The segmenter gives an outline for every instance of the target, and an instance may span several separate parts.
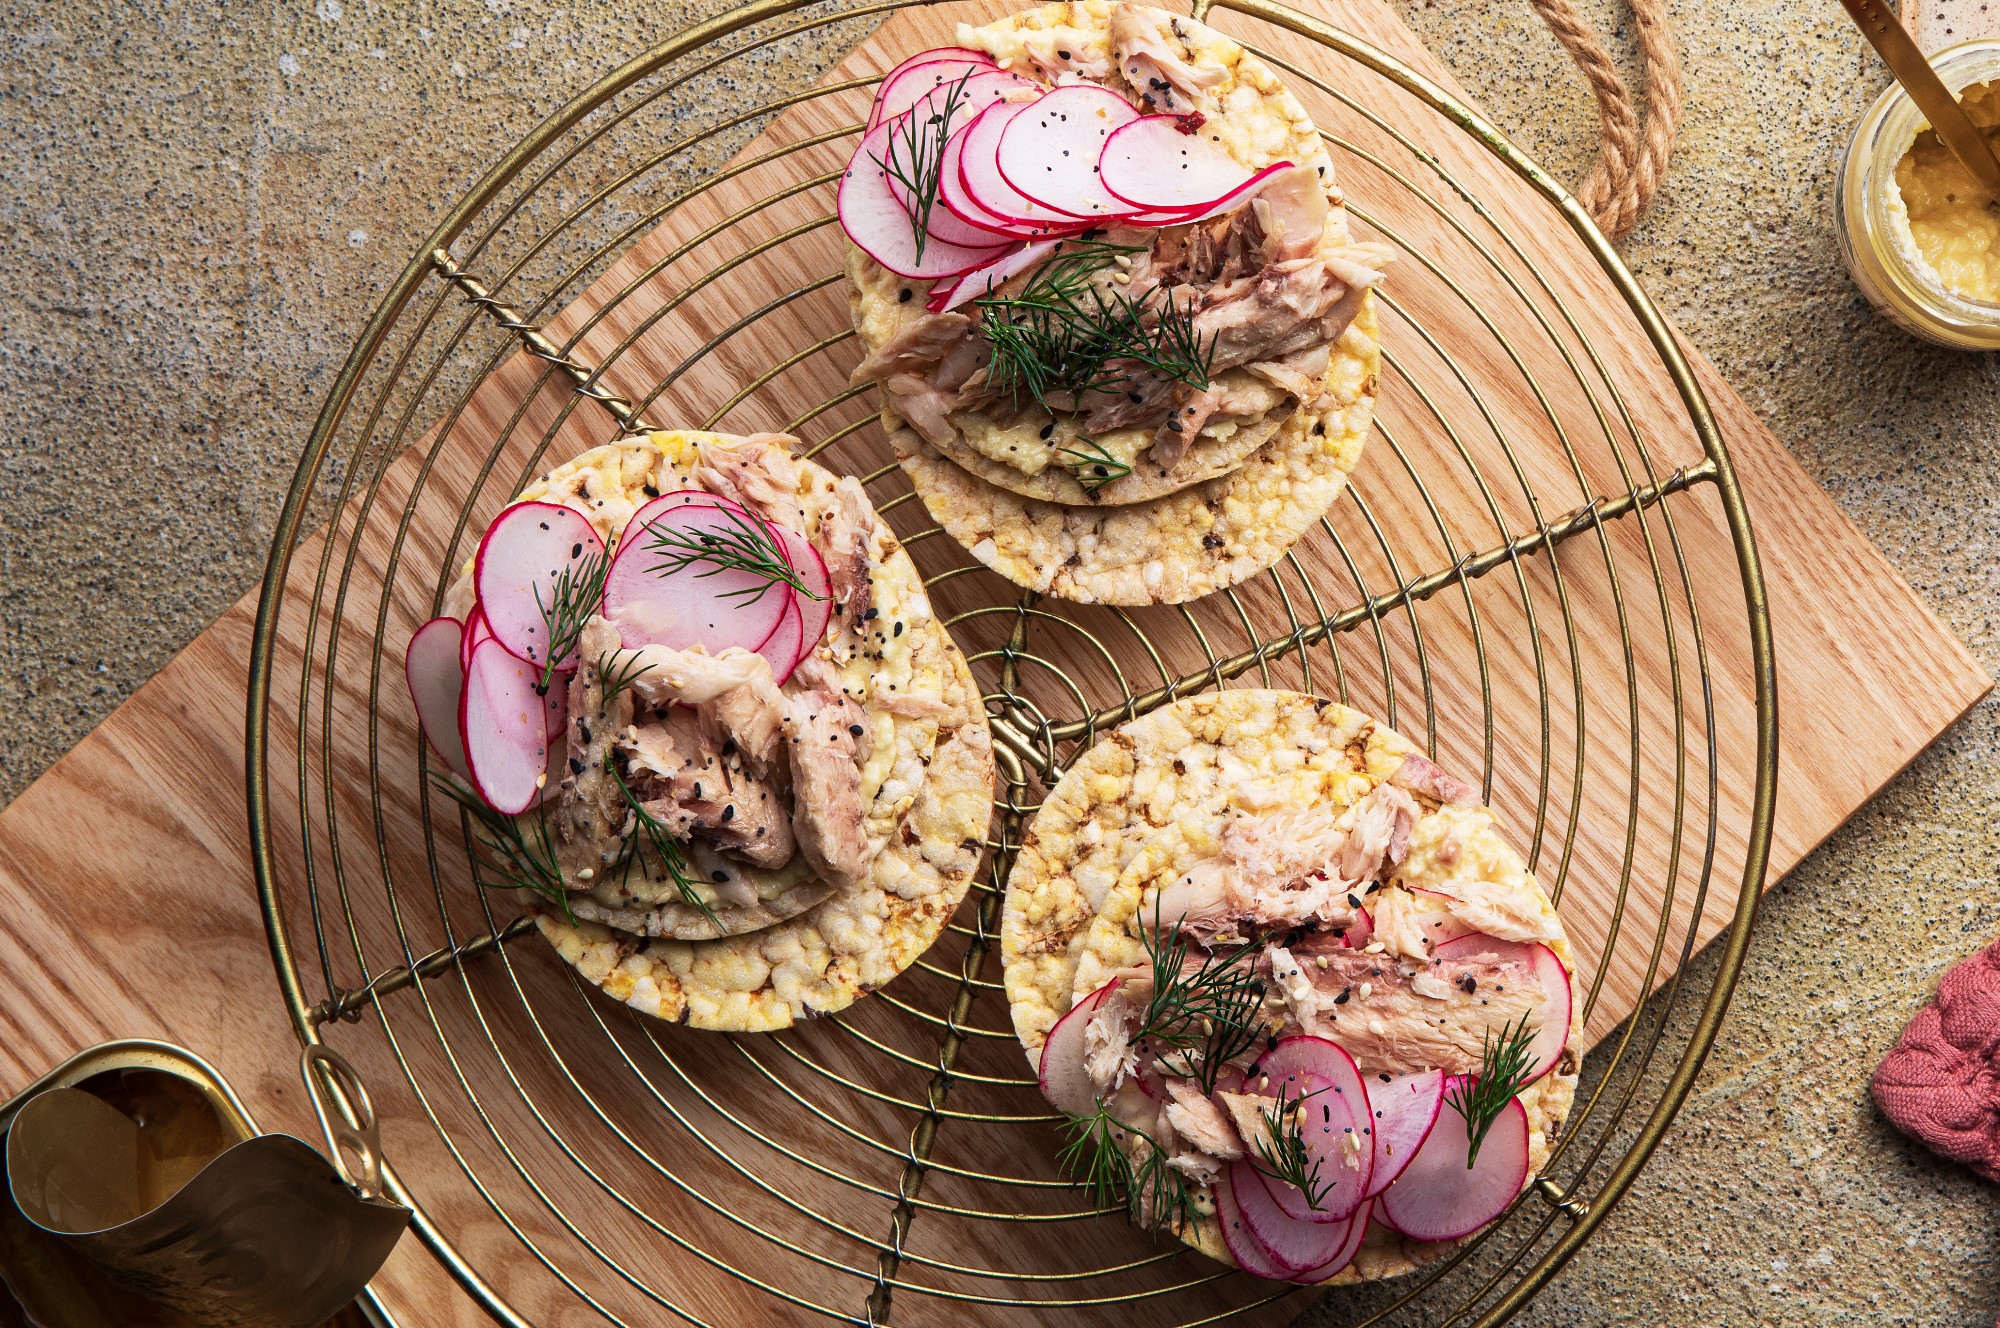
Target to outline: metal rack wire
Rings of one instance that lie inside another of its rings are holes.
[[[256,869],[275,965],[301,1040],[338,1045],[381,1101],[392,1193],[418,1210],[418,1233],[473,1298],[499,1322],[1067,1322],[1099,1312],[1133,1324],[1252,1315],[1282,1292],[1140,1239],[1120,1217],[1091,1212],[1052,1168],[1052,1119],[1024,1071],[997,978],[998,891],[1040,791],[1104,730],[1176,697],[1242,680],[1350,699],[1482,779],[1554,896],[1582,877],[1606,898],[1587,1009],[1621,957],[1659,994],[1593,1057],[1554,1158],[1504,1220],[1413,1277],[1344,1296],[1354,1322],[1499,1323],[1527,1303],[1605,1217],[1663,1136],[1717,1032],[1753,924],[1755,888],[1743,889],[1714,972],[1697,984],[1683,969],[1719,861],[1761,881],[1776,773],[1769,632],[1748,519],[1699,387],[1664,324],[1575,204],[1463,104],[1365,41],[1269,0],[1195,4],[1279,68],[1321,125],[1359,230],[1404,254],[1386,299],[1383,407],[1354,489],[1297,551],[1256,581],[1189,606],[1120,612],[1041,601],[978,569],[931,524],[884,450],[868,393],[843,387],[856,351],[841,315],[830,167],[850,150],[869,80],[773,89],[763,61],[777,43],[843,45],[905,2],[851,8],[762,0],[687,29],[610,75],[544,122],[457,204],[387,294],[328,396],[281,518],[258,616],[249,691],[248,790]],[[846,1012],[776,1036],[708,1036],[650,1022],[591,994],[544,952],[508,896],[476,889],[461,827],[426,787],[427,755],[399,698],[401,643],[436,607],[482,524],[525,479],[591,443],[663,423],[795,431],[824,464],[858,473],[904,538],[984,687],[1002,767],[987,865],[947,936],[904,977]],[[1596,327],[1561,294],[1560,255],[1484,202],[1492,187],[1433,150],[1440,135],[1477,145],[1482,160],[1538,192],[1546,225],[1575,241],[1630,317]],[[1739,585],[1706,584],[1689,563],[1675,509],[1698,500],[1720,512]],[[1709,641],[1720,630],[1748,639],[1756,713],[1718,715]],[[1669,393],[1681,423],[1670,438],[1636,424],[1632,393]],[[1727,768],[1751,789],[1750,825],[1719,826],[1717,785]],[[1609,348],[1643,346],[1654,377],[1635,387]],[[1735,768],[1718,734],[1755,734]],[[785,131],[730,157],[776,116]],[[561,312],[588,288],[588,316]]]

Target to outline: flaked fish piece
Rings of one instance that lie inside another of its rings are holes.
[[[783,866],[796,852],[785,796],[768,781],[751,775],[738,758],[723,753],[692,712],[677,707],[668,714],[629,730],[619,743],[645,807],[679,841],[700,837],[746,862],[768,870]]]
[[[804,535],[804,519],[798,501],[800,475],[789,445],[794,441],[783,434],[753,434],[730,448],[705,448],[690,474],[697,486],[735,501],[748,510]]]
[[[1020,46],[1042,82],[1054,83],[1064,75],[1074,75],[1099,83],[1107,81],[1114,71],[1108,54],[1089,49],[1073,35],[1043,31],[1025,31],[1020,34]]]
[[[1250,205],[1261,232],[1261,250],[1264,262],[1273,263],[1309,257],[1318,249],[1329,214],[1329,204],[1323,183],[1314,167],[1299,165],[1268,179]]]
[[[1307,409],[1316,408],[1325,393],[1324,379],[1329,360],[1328,350],[1322,346],[1311,346],[1276,360],[1251,362],[1243,366],[1245,370],[1298,400]]]
[[[1191,1148],[1211,1158],[1230,1161],[1244,1157],[1243,1137],[1215,1101],[1202,1094],[1197,1086],[1186,1080],[1169,1078],[1164,1084],[1170,1100],[1164,1111],[1179,1140]],[[1221,1098],[1237,1096],[1232,1094],[1217,1094]]]
[[[1171,29],[1175,21],[1160,12],[1127,4],[1114,5],[1109,16],[1110,43],[1119,68],[1150,110],[1177,115],[1204,109],[1208,101],[1204,94],[1223,80],[1226,72],[1219,68],[1198,68],[1191,63],[1184,41]]]
[[[596,877],[618,861],[624,846],[619,833],[630,815],[629,805],[605,765],[617,738],[632,722],[633,704],[629,689],[607,699],[597,660],[618,644],[616,629],[600,617],[584,628],[579,665],[568,683],[568,718],[564,772],[550,810],[549,823],[556,859],[569,889],[590,890]]]
[[[957,405],[952,397],[915,373],[898,373],[883,381],[883,391],[891,408],[933,446],[944,447],[952,443],[957,434],[949,417]]]
[[[897,374],[922,372],[934,368],[950,352],[972,335],[974,325],[970,317],[958,311],[925,313],[901,328],[879,347],[864,357],[849,374],[852,384],[885,380]]]
[[[870,855],[865,828],[859,764],[859,745],[870,737],[866,714],[835,686],[831,691],[817,686],[785,700],[786,746],[791,771],[793,833],[801,850],[820,876],[840,888],[850,888],[866,877]]]
[[[770,770],[777,763],[785,700],[777,687],[767,659],[735,646],[711,656],[699,648],[683,650],[657,645],[623,650],[615,626],[598,617],[585,627],[581,649],[585,660],[601,660],[604,668],[615,676],[630,676],[629,693],[655,708],[680,705],[697,707],[746,757],[757,774]]]
[[[1085,1070],[1102,1096],[1110,1097],[1131,1079],[1137,1069],[1137,1051],[1131,1039],[1140,1011],[1126,986],[1122,985],[1104,998],[1084,1028]]]
[[[1392,784],[1376,785],[1341,818],[1346,832],[1339,858],[1341,876],[1350,881],[1374,881],[1405,860],[1419,808],[1409,794]]]
[[[1478,801],[1478,788],[1448,773],[1434,763],[1419,755],[1409,755],[1390,777],[1390,783],[1419,795],[1429,797],[1443,804],[1470,804]]]
[[[1464,1074],[1480,1067],[1485,1039],[1525,1017],[1536,1026],[1546,999],[1529,963],[1486,956],[1412,963],[1386,955],[1348,951],[1322,934],[1307,938],[1285,952],[1311,989],[1302,999],[1295,998],[1295,984],[1274,973],[1292,1021],[1304,1032],[1339,1042],[1366,1073],[1400,1073],[1433,1068]],[[1273,962],[1268,950],[1261,963]]]
[[[1251,930],[1280,930],[1310,924],[1342,929],[1356,918],[1363,878],[1345,876],[1339,869],[1350,836],[1340,819],[1317,807],[1286,810],[1261,817],[1241,816],[1224,827],[1217,855],[1194,864],[1183,876],[1141,899],[1142,920],[1206,939]]]
[[[831,503],[823,519],[820,546],[827,567],[837,611],[852,631],[860,632],[872,606],[871,565],[868,542],[875,525],[872,508],[857,478],[843,475],[836,484]]]
[[[1255,1151],[1257,1141],[1263,1139],[1267,1133],[1264,1112],[1275,1111],[1276,1101],[1274,1096],[1251,1092],[1238,1092],[1223,1090],[1215,1093],[1215,1101],[1228,1118],[1233,1132],[1239,1139],[1237,1157],[1246,1156]]]

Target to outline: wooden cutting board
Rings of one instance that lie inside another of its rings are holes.
[[[931,961],[844,1021],[776,1039],[687,1036],[582,999],[532,939],[387,999],[358,1026],[328,1030],[373,1087],[398,1173],[478,1270],[540,1322],[593,1322],[534,1252],[629,1322],[666,1317],[659,1296],[717,1323],[788,1321],[806,1313],[750,1289],[746,1276],[843,1315],[862,1312],[937,1052],[936,1031],[966,939],[950,936]],[[1391,603],[1271,681],[1346,693],[1426,741],[1455,769],[1491,771],[1493,798],[1554,885],[1597,992],[1586,1034],[1601,1040],[1731,915],[1744,858],[1754,741],[1754,685],[1741,583],[1715,486],[1700,482],[1640,523],[1630,515],[1407,611]],[[256,602],[242,599],[0,816],[0,1092],[19,1086],[77,1048],[114,1036],[162,1036],[213,1058],[268,1127],[311,1131],[249,873],[243,800],[243,686]],[[1555,294],[1525,298],[1480,266],[1463,236],[1358,157],[1342,176],[1363,231],[1390,226],[1409,250],[1392,281],[1382,423],[1351,494],[1300,556],[1333,613],[1546,520],[1642,486],[1590,432],[1589,401],[1559,384],[1563,332],[1536,340],[1528,308],[1578,315],[1664,477],[1702,460],[1672,388],[1613,286],[1533,191],[1431,113],[1301,39],[1228,16],[1219,23],[1372,98],[1531,246]],[[308,695],[309,735],[331,740],[330,776],[288,758],[302,665],[324,666],[327,625],[307,644],[301,627],[324,534],[301,543],[281,625],[272,724],[274,841],[307,988],[321,996],[298,811],[303,787],[336,980],[359,982],[350,933],[380,968],[492,925],[454,859],[433,895],[412,766],[416,737],[398,680],[402,646],[450,564],[454,501],[425,500],[383,592],[393,526],[419,470],[411,455],[386,466],[375,508],[347,510],[335,538],[355,556],[334,695]],[[1989,680],[1705,361],[1692,357],[1752,510],[1768,589],[1785,744],[1770,880],[1791,867],[1987,690]],[[1046,1125],[978,1124],[946,1114],[898,1277],[896,1322],[1161,1322],[1247,1305],[1267,1291],[1188,1257],[1082,1282],[1034,1276],[1157,1255],[1120,1220],[998,1223],[981,1210],[1048,1217],[1078,1206],[1053,1180]],[[807,171],[836,171],[846,148],[837,143],[715,181],[548,324],[560,342],[601,312],[576,352],[633,399],[767,298],[773,270],[797,280],[837,269],[839,237],[826,226],[787,238],[781,260],[688,292],[724,249],[677,267],[676,245]],[[470,508],[476,531],[523,476],[612,435],[608,419],[523,355],[491,374],[433,450],[428,483],[454,498],[473,491],[493,440],[521,421]],[[844,299],[830,286],[781,306],[675,376],[649,418],[694,423],[796,350],[844,327]],[[1034,1114],[999,1001],[982,992],[946,1113]],[[840,387],[852,345],[789,365],[722,419],[736,431],[779,425]],[[409,1240],[376,1284],[406,1324],[481,1321],[444,1272]],[[1200,664],[1202,637],[1222,655],[1243,644],[1220,602],[1134,615],[1158,639],[1167,672]],[[895,15],[835,76],[879,74],[908,52],[949,40],[951,19],[998,4]],[[1306,0],[1305,7],[1450,84],[1398,18],[1374,0]],[[1058,606],[1036,639],[1103,700],[1114,680],[1075,631],[1121,632],[1113,614]],[[856,117],[866,93],[789,110],[737,160]],[[742,246],[826,215],[824,186],[739,224],[720,243]],[[1393,166],[1399,144],[1320,96],[1318,121]],[[938,587],[946,611],[1008,602],[1005,587],[980,573]],[[836,466],[864,471],[887,458],[879,432],[863,426],[827,454]],[[1516,463],[1545,505],[1478,489],[1465,458],[1500,476]],[[823,440],[867,415],[860,399],[813,420],[806,436]],[[1704,718],[1688,598],[1699,606],[1713,719]],[[928,572],[965,562],[937,535],[912,544]],[[339,827],[350,913],[335,898],[326,817]],[[1046,676],[1023,683],[1059,719],[1076,707]],[[1284,612],[1263,584],[1241,596],[1253,623]],[[969,650],[995,645],[1003,614],[960,630]],[[1526,393],[1508,346],[1521,344],[1549,395]],[[1165,1280],[1190,1283],[1167,1302],[1118,1300]],[[380,728],[367,730],[371,659],[381,665]],[[1499,330],[1469,315],[1467,300],[1516,311]],[[739,1271],[726,1277],[666,1232],[694,1241]],[[1021,1298],[1043,1310],[985,1308],[964,1296]],[[909,501],[893,518],[907,536],[929,524]],[[628,1279],[581,1252],[581,1237],[621,1262]],[[1667,599],[1653,591],[1649,555],[1667,559]],[[455,851],[457,827],[437,815],[440,850]],[[1275,1323],[1297,1311],[1291,1300],[1249,1316]],[[1690,815],[1674,820],[1677,756]],[[1531,631],[1519,603],[1525,585],[1542,613]],[[893,474],[872,490],[880,503],[903,490]],[[983,1171],[1042,1182],[998,1188]],[[365,778],[372,735],[383,782]],[[1700,860],[1713,814],[1713,872]]]

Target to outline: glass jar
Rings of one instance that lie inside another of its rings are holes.
[[[1861,120],[1844,156],[1834,205],[1842,255],[1858,287],[1879,311],[1913,334],[1939,344],[1963,349],[2000,350],[2000,303],[1972,297],[1946,286],[1917,249],[1895,173],[1897,164],[1929,123],[1899,85],[1892,82]],[[2000,40],[1981,40],[1954,47],[1931,58],[1942,81],[1956,94],[1972,84],[2000,80]]]

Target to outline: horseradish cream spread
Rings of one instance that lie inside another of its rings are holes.
[[[2000,302],[2000,209],[1990,204],[1982,189],[1931,128],[1918,134],[1896,165],[1895,179],[1908,219],[1910,236],[1922,261],[1947,288],[1972,299]],[[1960,100],[1970,119],[1992,138],[2000,137],[2000,82],[1984,82],[1965,87]]]

